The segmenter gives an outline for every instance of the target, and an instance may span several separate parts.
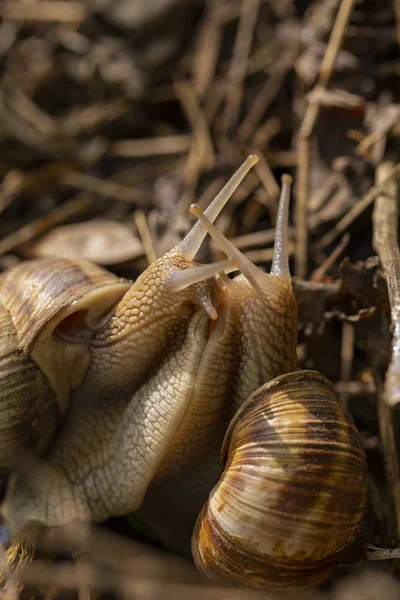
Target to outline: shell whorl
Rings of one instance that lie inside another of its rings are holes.
[[[24,262],[3,273],[0,277],[0,476],[6,475],[22,449],[34,449],[40,453],[44,451],[53,437],[67,407],[70,390],[84,373],[89,360],[89,342],[78,338],[76,344],[72,335],[69,339],[54,335],[55,329],[63,320],[78,313],[83,315],[84,327],[89,328],[114,304],[124,295],[131,285],[87,261],[76,262],[60,259],[40,259]]]
[[[55,398],[55,394],[49,386],[45,376],[30,358],[23,354],[18,348],[18,335],[7,310],[0,302],[0,329],[1,333],[0,346],[0,478],[6,476],[22,449],[34,447],[40,453],[45,449],[52,437],[60,421],[60,413]]]
[[[229,428],[224,442],[225,470],[198,519],[193,544],[195,561],[201,571],[215,583],[289,590],[318,585],[331,575],[353,542],[363,517],[366,498],[366,462],[361,440],[353,423],[334,395],[331,385],[325,377],[315,371],[299,371],[278,377],[255,392],[237,413]]]
[[[25,352],[29,351],[40,332],[59,314],[59,320],[76,311],[78,301],[83,309],[91,307],[96,318],[118,301],[130,286],[126,281],[120,279],[103,269],[87,261],[72,261],[64,259],[37,259],[24,262],[4,272],[0,278],[0,300],[8,311],[18,334],[19,347]],[[97,300],[104,300],[96,303],[91,301],[90,295],[97,294]]]
[[[39,259],[24,262],[2,274],[0,278],[0,301],[8,312],[17,333],[17,347],[25,356],[29,356],[38,366],[46,377],[56,396],[61,413],[65,412],[68,402],[70,390],[78,386],[84,375],[90,360],[88,332],[97,325],[102,316],[117,302],[121,299],[130,286],[129,282],[120,279],[88,261],[73,261],[62,259]],[[71,334],[68,341],[53,333],[62,322],[68,326],[67,332]],[[78,316],[78,326],[74,323]]]

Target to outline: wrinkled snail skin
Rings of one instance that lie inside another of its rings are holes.
[[[3,511],[13,531],[18,531],[26,521],[35,520],[49,526],[62,525],[75,518],[101,520],[111,515],[126,514],[140,506],[147,487],[164,456],[167,444],[171,441],[186,405],[198,358],[207,339],[209,317],[204,310],[196,309],[198,287],[207,299],[211,291],[210,283],[199,283],[173,295],[161,281],[183,261],[171,252],[168,261],[157,261],[123,296],[110,317],[84,337],[90,344],[72,343],[57,331],[52,337],[57,343],[66,342],[68,348],[85,349],[85,354],[71,361],[80,368],[86,359],[86,351],[90,356],[84,375],[77,388],[71,391],[63,422],[55,439],[45,454],[46,464],[41,468],[43,476],[36,475],[30,480],[16,476],[9,484]],[[153,281],[159,284],[153,291]]]
[[[196,519],[208,495],[220,476],[220,451],[226,430],[237,409],[260,385],[282,373],[292,371],[296,364],[296,347],[297,319],[296,304],[288,281],[282,277],[270,277],[271,289],[261,294],[255,292],[242,275],[226,283],[221,293],[221,307],[212,333],[216,341],[209,348],[209,360],[204,364],[205,372],[203,382],[198,389],[202,401],[191,410],[191,424],[184,429],[181,437],[182,445],[176,446],[176,455],[170,454],[169,465],[181,465],[187,455],[189,467],[178,473],[168,472],[172,477],[157,479],[150,485],[139,514],[141,520],[165,546],[181,553],[190,554],[191,536]],[[213,414],[213,407],[221,412],[210,426],[208,435],[204,435],[204,420]],[[218,409],[215,393],[226,377],[228,385],[223,387],[223,401]],[[199,444],[199,438],[206,441],[206,452],[193,453],[192,448]],[[234,333],[234,344],[231,337],[222,345],[222,331]],[[226,363],[226,372],[221,369],[221,355]],[[182,451],[183,447],[188,449],[186,455]],[[275,347],[269,342],[276,339]]]
[[[286,293],[282,293],[282,304],[277,293],[278,278],[265,275],[264,291],[256,293],[242,275],[219,291],[220,313],[210,334],[210,319],[203,309],[177,312],[177,306],[194,302],[194,286],[174,295],[169,292],[163,300],[158,315],[153,302],[147,310],[144,299],[149,280],[165,268],[165,261],[148,268],[145,284],[141,278],[123,297],[109,322],[94,333],[90,346],[91,358],[87,371],[78,389],[73,391],[64,423],[46,457],[50,469],[43,478],[30,482],[18,480],[11,483],[7,500],[13,514],[7,513],[8,519],[18,529],[21,522],[34,519],[52,526],[63,524],[76,517],[101,521],[112,515],[126,514],[138,508],[153,477],[165,477],[197,459],[206,448],[222,412],[231,406],[231,413],[263,381],[293,367],[295,359],[293,331],[296,327],[296,312],[293,298],[288,302]],[[124,323],[137,309],[139,325],[126,335]],[[275,317],[264,318],[267,299],[274,294]],[[213,296],[216,284],[211,282],[206,289]],[[274,349],[267,342],[271,337],[279,341]],[[286,338],[280,334],[285,326],[290,330]],[[127,363],[136,365],[132,373],[126,368]],[[265,355],[256,349],[266,348]]]
[[[19,531],[27,521],[38,521],[49,526],[58,526],[77,518],[101,521],[110,516],[126,514],[140,507],[151,480],[164,478],[180,467],[199,461],[215,431],[220,414],[231,412],[264,381],[294,367],[295,357],[296,306],[287,278],[266,274],[249,262],[220,234],[228,259],[212,265],[198,265],[193,259],[207,233],[207,227],[198,222],[181,244],[151,265],[132,286],[111,276],[101,306],[94,289],[74,291],[82,284],[82,269],[68,260],[69,277],[56,290],[60,298],[50,289],[61,265],[58,261],[36,262],[38,280],[24,288],[36,293],[23,292],[22,306],[27,302],[30,314],[37,319],[48,311],[51,323],[34,324],[35,332],[29,336],[30,327],[22,328],[19,343],[20,351],[31,357],[45,374],[56,394],[62,417],[56,436],[44,454],[45,463],[29,478],[15,475],[10,482],[2,510],[12,531]],[[256,160],[250,156],[206,211],[211,220],[215,219],[226,201]],[[3,275],[4,295],[10,290],[17,271],[11,270]],[[221,274],[234,263],[243,274],[230,281]],[[10,291],[7,307],[17,327],[22,308],[13,313],[13,299]],[[54,375],[55,362],[70,374],[59,381]],[[102,269],[93,266],[98,277],[106,276]],[[25,343],[25,330],[30,342]],[[33,270],[32,262],[26,268]]]
[[[351,419],[334,395],[332,387],[327,379],[315,371],[300,371],[280,376],[257,390],[240,409],[228,429],[223,450],[225,469],[197,520],[193,541],[193,552],[196,564],[208,580],[217,584],[248,586],[280,590],[295,590],[318,585],[331,576],[353,543],[363,520],[366,501],[366,461],[361,439]]]
[[[21,449],[33,448],[42,458],[29,469],[18,469],[10,476],[1,511],[13,535],[19,536],[32,522],[56,527],[77,519],[100,521],[141,509],[146,519],[170,539],[181,537],[190,549],[190,536],[202,504],[215,484],[197,523],[192,547],[197,567],[209,580],[225,584],[290,590],[319,584],[329,576],[351,545],[362,519],[366,492],[365,458],[360,438],[325,378],[314,372],[296,371],[297,309],[288,267],[287,232],[290,180],[284,176],[276,229],[275,253],[270,274],[264,273],[237,250],[212,224],[224,205],[258,158],[250,155],[203,214],[195,204],[190,210],[199,219],[182,242],[148,267],[134,283],[122,280],[87,262],[44,259],[23,263],[0,275],[0,368],[0,383],[0,475],[14,468],[13,456]],[[206,266],[193,261],[206,235],[210,235],[228,258]],[[220,449],[223,445],[225,469],[218,484]],[[235,269],[241,273],[230,280],[225,274]],[[166,510],[159,519],[160,502]]]

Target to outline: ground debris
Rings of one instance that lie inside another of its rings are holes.
[[[107,266],[117,274],[134,280],[148,264],[177,244],[190,228],[189,205],[195,201],[204,208],[246,156],[256,151],[262,160],[231,199],[217,225],[251,259],[267,271],[270,266],[281,174],[291,172],[294,178],[289,245],[299,316],[299,366],[318,369],[331,378],[341,399],[353,415],[365,441],[370,474],[369,532],[376,545],[400,546],[400,478],[395,458],[399,456],[397,410],[387,406],[396,394],[387,386],[387,370],[398,347],[398,254],[396,217],[388,217],[388,195],[397,203],[400,166],[399,6],[392,0],[195,0],[13,0],[0,3],[0,271],[30,256],[57,253],[83,256],[79,235],[85,235],[86,257]],[[157,555],[162,574],[135,579],[128,572],[111,577],[114,595],[125,598],[208,597],[191,579],[167,581],[166,572],[177,572]],[[71,565],[52,568],[42,563],[30,572],[31,583],[46,588],[45,597],[57,597],[57,587],[73,589],[86,598],[88,581],[95,578],[102,593],[107,586],[97,561],[78,569]],[[396,577],[375,572],[358,574],[326,592],[315,593],[315,599],[338,599],[373,597],[399,598]],[[197,257],[204,262],[223,259],[213,243],[207,242]],[[105,238],[104,225],[125,232],[115,247]],[[209,598],[260,597],[210,589]],[[383,224],[391,227],[390,236],[381,234]],[[398,579],[398,560],[391,568]]]

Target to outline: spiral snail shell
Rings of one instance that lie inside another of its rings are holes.
[[[366,499],[366,462],[361,440],[353,423],[335,396],[330,382],[317,371],[298,371],[277,377],[257,390],[239,410],[228,429],[222,452],[225,463],[225,470],[198,519],[193,540],[193,554],[199,570],[213,583],[245,586],[264,587],[280,590],[294,590],[318,585],[327,579],[336,568],[354,540],[363,518]]]
[[[253,265],[212,224],[257,157],[249,157],[203,214],[197,206],[190,208],[199,220],[182,242],[151,265],[132,285],[89,263],[46,259],[23,263],[0,276],[0,324],[4,324],[0,349],[0,376],[6,384],[0,393],[1,419],[0,446],[0,465],[6,473],[13,465],[12,455],[19,447],[34,446],[44,459],[28,477],[16,471],[10,478],[1,511],[14,535],[32,521],[56,527],[77,519],[98,521],[136,511],[171,540],[181,536],[187,547],[198,514],[192,548],[198,569],[214,583],[277,589],[295,589],[318,585],[329,577],[352,544],[362,521],[366,497],[366,468],[362,443],[350,418],[337,401],[327,380],[316,372],[296,371],[297,311],[288,268],[287,231],[290,180],[284,177],[276,230],[275,253],[270,275]],[[215,264],[200,265],[193,260],[207,233],[228,257]],[[225,469],[218,483],[221,445]],[[234,269],[241,272],[231,280],[225,275]],[[208,504],[198,513],[212,488]]]
[[[2,274],[0,278],[0,404],[1,408],[0,431],[0,475],[6,476],[21,449],[33,448],[41,455],[52,439],[65,414],[71,389],[78,386],[89,361],[89,341],[87,333],[107,310],[122,296],[129,287],[127,283],[89,262],[45,259],[24,262]]]

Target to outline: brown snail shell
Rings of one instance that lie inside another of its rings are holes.
[[[193,552],[196,564],[206,578],[217,584],[248,586],[282,590],[293,590],[319,585],[331,575],[353,543],[363,518],[366,499],[366,461],[361,439],[351,419],[334,395],[330,382],[319,373],[312,371],[299,371],[278,377],[257,390],[240,409],[228,429],[223,448],[225,470],[198,518],[193,539]]]
[[[129,288],[129,284],[91,263],[52,259],[44,259],[24,262],[0,275],[0,475],[5,476],[22,448],[35,448],[39,453],[43,452],[51,440],[66,408],[71,387],[78,384],[84,373],[89,359],[88,338],[87,333]]]
[[[42,452],[53,436],[56,428],[60,421],[60,413],[56,401],[55,393],[48,384],[46,378],[33,362],[18,349],[18,335],[7,310],[0,303],[0,329],[1,333],[0,350],[0,478],[4,477],[7,473],[9,467],[16,458],[17,451],[23,447],[35,447],[38,452]]]

